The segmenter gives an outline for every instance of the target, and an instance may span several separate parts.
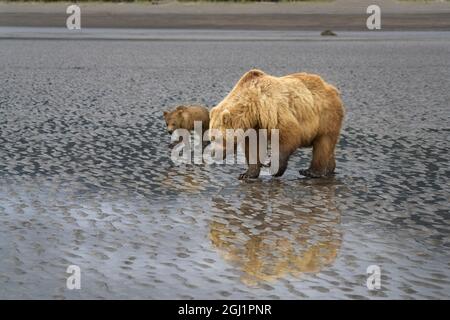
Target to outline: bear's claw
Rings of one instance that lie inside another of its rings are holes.
[[[247,172],[244,173],[239,175],[238,179],[241,180],[253,179],[257,179],[259,177],[257,176],[251,175]]]
[[[313,178],[320,178],[325,176],[325,174],[316,173],[310,169],[302,169],[300,170],[299,171],[300,175],[302,175],[306,177]]]

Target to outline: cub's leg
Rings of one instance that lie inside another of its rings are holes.
[[[316,178],[326,176],[331,174],[334,172],[335,166],[334,152],[336,143],[336,138],[326,135],[316,138],[313,142],[313,156],[312,161],[309,168],[305,170],[300,170],[299,173],[304,176],[309,177]]]
[[[183,138],[181,135],[178,140],[174,141],[169,144],[169,148],[171,148],[171,149],[178,145],[181,141],[182,143]]]

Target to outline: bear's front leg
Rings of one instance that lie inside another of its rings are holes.
[[[251,179],[255,179],[259,177],[260,171],[260,165],[256,164],[250,164],[248,167],[247,171],[239,176],[239,180]]]
[[[245,145],[245,152],[246,160],[248,167],[247,171],[239,176],[239,180],[250,179],[255,179],[259,177],[261,165],[260,162],[258,155],[258,148],[259,142],[255,142],[257,143],[256,148],[251,148],[250,143],[252,142],[248,140],[246,144],[244,141]]]
[[[273,176],[276,177],[281,177],[287,169],[288,163],[290,156],[294,150],[290,148],[283,146],[278,153],[279,154],[275,154],[271,155],[274,157],[278,157],[278,167],[276,168],[272,168],[274,163],[274,159],[271,160],[271,171],[273,171]]]
[[[278,171],[277,169],[273,175],[275,177],[281,177],[287,169],[289,156],[287,155],[281,155],[279,159]],[[271,169],[272,167],[272,162],[271,164]]]

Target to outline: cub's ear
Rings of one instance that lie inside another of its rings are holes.
[[[163,115],[166,120],[168,118],[166,117],[170,114],[169,113],[168,111],[163,111]]]
[[[229,111],[230,110],[225,109],[222,113],[221,115],[222,119],[222,123],[225,125],[230,125],[231,123],[231,115]]]
[[[181,105],[177,107],[176,110],[178,111],[182,110],[181,111],[186,109],[187,107],[183,105]]]

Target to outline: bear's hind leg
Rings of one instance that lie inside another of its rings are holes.
[[[310,166],[307,170],[300,170],[299,173],[304,176],[313,178],[317,178],[329,175],[333,173],[335,168],[334,152],[336,141],[333,137],[327,135],[316,138],[313,143],[313,157]]]

